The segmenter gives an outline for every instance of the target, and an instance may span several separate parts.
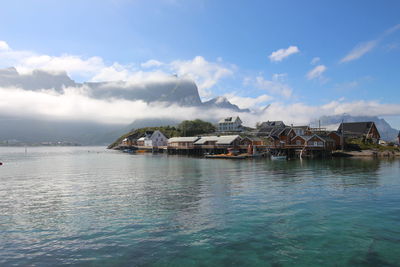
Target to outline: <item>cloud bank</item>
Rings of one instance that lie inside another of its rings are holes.
[[[26,75],[32,75],[32,70],[37,68],[53,72],[67,71],[68,74],[78,76],[89,81],[105,81],[126,80],[126,86],[116,82],[93,88],[87,85],[67,86],[56,90],[52,88],[39,88],[32,91],[17,85],[0,87],[0,114],[7,116],[14,116],[63,120],[92,121],[110,124],[127,124],[137,119],[169,119],[178,120],[199,118],[214,121],[226,116],[239,115],[247,125],[254,126],[256,122],[270,120],[282,120],[288,123],[307,124],[314,119],[324,115],[336,115],[341,114],[387,116],[400,114],[400,105],[382,103],[378,101],[358,101],[346,102],[342,100],[336,100],[317,106],[293,101],[293,90],[285,80],[286,74],[274,74],[269,78],[258,74],[244,79],[247,86],[256,88],[265,92],[258,95],[251,96],[241,96],[234,92],[223,94],[231,102],[243,108],[250,108],[253,112],[244,112],[238,113],[228,109],[220,108],[208,108],[192,106],[182,106],[161,101],[150,103],[125,97],[122,92],[118,97],[110,93],[108,97],[94,97],[95,93],[101,91],[107,96],[107,90],[131,90],[131,86],[136,84],[138,89],[148,83],[162,83],[171,79],[173,73],[195,81],[199,88],[200,96],[207,97],[212,94],[212,90],[222,79],[234,76],[237,70],[235,65],[224,63],[221,59],[214,62],[207,60],[200,55],[188,60],[176,60],[169,62],[163,62],[153,59],[139,64],[123,65],[116,62],[107,65],[101,57],[84,57],[66,54],[58,56],[41,55],[33,52],[13,50],[6,42],[0,40],[0,63],[9,66],[14,66]],[[280,61],[292,54],[300,52],[297,47],[292,46],[287,49],[281,49],[271,54],[271,60]],[[323,65],[318,65],[306,75],[309,80],[320,78],[327,68]],[[292,101],[280,102],[279,98]],[[263,108],[268,105],[267,109]]]
[[[140,101],[113,98],[109,99],[96,99],[90,96],[90,87],[67,87],[60,93],[53,90],[45,89],[37,91],[29,91],[16,87],[0,88],[0,115],[11,116],[77,121],[91,121],[110,124],[127,124],[137,119],[168,119],[179,120],[199,118],[212,121],[225,116],[239,115],[247,125],[254,126],[256,122],[270,120],[282,120],[287,123],[306,124],[323,115],[336,115],[346,113],[354,115],[375,115],[379,116],[400,114],[400,105],[389,105],[374,101],[361,101],[347,102],[336,100],[320,106],[312,106],[301,103],[288,104],[277,102],[272,102],[266,110],[260,109],[250,112],[232,112],[232,110],[216,108],[187,107],[159,102],[147,103]],[[265,95],[255,98],[238,98],[234,95],[226,95],[233,102],[242,103],[242,107],[250,107],[258,103],[269,101],[269,96]]]
[[[211,89],[221,80],[232,75],[235,71],[236,67],[231,64],[226,64],[219,59],[215,62],[207,61],[203,56],[197,56],[190,60],[175,60],[171,62],[163,62],[153,59],[147,61],[136,65],[125,65],[115,62],[108,64],[100,57],[87,57],[65,54],[58,56],[43,55],[28,51],[14,50],[4,41],[0,41],[0,64],[4,67],[14,66],[21,73],[30,73],[34,70],[38,69],[50,72],[66,72],[71,76],[79,80],[97,82],[122,80],[137,83],[145,82],[149,80],[158,80],[176,74],[180,76],[189,78],[195,81],[198,86],[201,97],[209,98],[212,94]]]

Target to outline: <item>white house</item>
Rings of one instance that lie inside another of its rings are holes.
[[[218,122],[217,130],[220,132],[238,132],[242,131],[242,122],[238,115],[237,117],[229,117],[222,119]]]
[[[162,133],[158,130],[154,131],[148,131],[145,133],[144,140],[144,146],[151,147],[167,146],[168,140],[168,138]]]

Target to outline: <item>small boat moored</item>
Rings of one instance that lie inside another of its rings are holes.
[[[271,155],[271,160],[287,160],[287,156],[282,156],[276,155],[278,156]]]

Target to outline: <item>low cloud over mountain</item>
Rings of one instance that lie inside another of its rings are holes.
[[[14,68],[0,69],[0,126],[8,128],[6,136],[4,130],[0,131],[0,140],[9,139],[13,137],[10,120],[29,120],[70,123],[92,123],[98,125],[105,125],[103,133],[111,131],[109,125],[115,125],[115,129],[121,129],[134,121],[141,121],[140,125],[145,125],[146,120],[167,122],[198,118],[216,122],[220,117],[239,115],[248,126],[254,126],[256,122],[268,120],[282,120],[287,123],[306,124],[322,115],[327,115],[349,113],[356,115],[391,115],[400,114],[400,105],[383,105],[378,102],[366,101],[345,102],[337,100],[321,106],[310,106],[299,102],[290,104],[279,102],[273,102],[273,98],[264,97],[260,101],[266,99],[272,101],[267,109],[258,105],[252,106],[248,103],[259,103],[256,96],[252,102],[250,97],[241,98],[235,95],[231,97],[235,104],[231,104],[228,97],[219,97],[206,101],[202,101],[197,86],[192,80],[162,73],[147,74],[145,79],[123,81],[78,83],[73,80],[64,72],[52,72],[41,70],[35,70],[21,74]],[[30,124],[31,129],[40,124]],[[61,131],[68,131],[67,127]],[[25,133],[29,135],[29,128]],[[246,109],[239,108],[244,105]]]

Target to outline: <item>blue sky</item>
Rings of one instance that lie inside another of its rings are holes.
[[[400,1],[224,1],[206,0],[200,1],[166,0],[152,1],[130,0],[77,1],[27,0],[22,1],[4,1],[0,10],[0,38],[14,51],[29,51],[36,54],[57,57],[64,55],[74,55],[85,60],[94,57],[100,57],[103,65],[108,66],[117,63],[133,72],[141,69],[144,62],[150,60],[168,64],[169,68],[153,65],[150,70],[158,68],[168,71],[186,74],[190,72],[203,82],[203,99],[221,95],[231,98],[266,96],[256,103],[262,105],[275,101],[287,104],[300,102],[306,105],[323,105],[336,101],[350,103],[361,101],[376,101],[382,105],[400,105]],[[198,56],[210,70],[205,77],[190,65]],[[399,113],[391,111],[382,114],[400,129]],[[91,77],[72,72],[71,76],[77,80],[85,80]],[[12,61],[2,60],[0,66],[5,67]]]

